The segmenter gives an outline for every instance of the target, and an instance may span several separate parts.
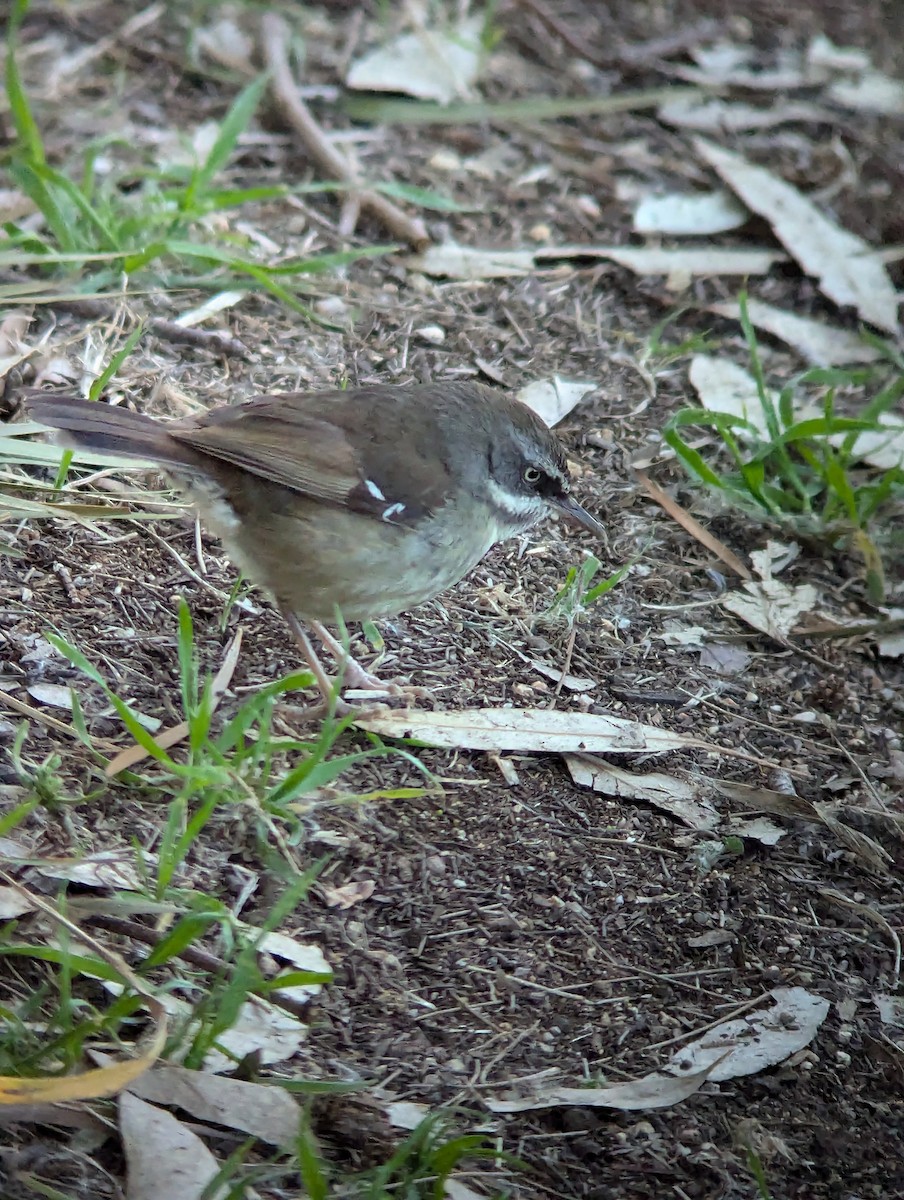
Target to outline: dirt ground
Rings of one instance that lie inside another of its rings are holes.
[[[464,283],[429,280],[388,255],[316,284],[323,298],[340,295],[352,322],[346,330],[312,327],[261,298],[229,312],[228,329],[250,348],[245,361],[147,338],[124,370],[119,387],[140,406],[166,417],[184,393],[207,405],[266,391],[376,382],[475,377],[514,387],[555,373],[600,384],[560,429],[579,471],[578,497],[607,524],[606,570],[635,559],[631,574],[577,623],[570,670],[594,686],[560,696],[529,660],[564,661],[568,629],[541,621],[568,567],[593,547],[589,538],[548,523],[528,543],[501,546],[452,592],[385,627],[384,672],[429,688],[428,708],[543,705],[612,713],[733,747],[778,765],[803,801],[832,802],[848,838],[816,821],[786,819],[777,845],[745,839],[741,851],[700,869],[700,834],[651,805],[606,797],[574,784],[560,756],[512,756],[509,779],[488,754],[425,752],[424,761],[443,781],[443,795],[309,812],[302,865],[329,853],[322,884],[374,881],[373,895],[346,910],[328,907],[317,891],[285,930],[321,945],[337,977],[315,1006],[306,1052],[282,1071],[333,1080],[365,1076],[397,1099],[462,1107],[528,1170],[474,1169],[470,1186],[525,1199],[650,1200],[755,1197],[746,1146],[758,1153],[773,1200],[887,1200],[904,1194],[904,1029],[885,1020],[876,997],[900,995],[895,951],[902,932],[902,659],[882,658],[865,639],[768,641],[718,607],[724,567],[645,496],[629,466],[689,396],[686,359],[656,368],[654,383],[637,364],[656,324],[681,303],[658,278],[639,278],[612,264],[568,262],[523,278]],[[23,526],[16,539],[25,559],[0,556],[0,669],[3,689],[24,699],[32,682],[77,685],[93,735],[121,737],[99,694],[57,657],[29,654],[49,627],[76,643],[137,707],[168,722],[178,719],[174,597],[188,598],[204,663],[214,670],[237,623],[246,640],[230,694],[240,695],[298,664],[281,622],[262,599],[218,625],[234,571],[205,534],[203,587],[158,542],[162,538],[198,571],[193,526],[130,527],[56,522]],[[631,241],[630,205],[617,197],[616,179],[629,170],[658,185],[703,185],[710,177],[688,157],[685,135],[643,112],[515,126],[383,126],[356,146],[365,170],[452,192],[471,212],[426,217],[432,237],[489,246]],[[595,4],[549,6],[611,65],[583,63],[524,6],[508,4],[496,16],[503,35],[484,84],[488,98],[592,92],[662,85],[656,62],[629,63],[615,52],[712,19],[725,36],[753,40],[766,55],[819,33],[868,49],[878,67],[904,74],[904,35],[898,2],[734,5],[725,0]],[[538,1083],[616,1083],[659,1069],[681,1043],[780,986],[804,986],[832,1005],[812,1044],[772,1069],[704,1087],[674,1108],[634,1112],[576,1106],[497,1116],[483,1102],[526,1094]],[[40,112],[55,148],[117,122],[180,129],[221,116],[233,91],[186,67],[184,19],[159,22],[113,51],[116,72],[78,75]],[[904,123],[862,115],[837,130],[805,125],[780,147],[776,169],[807,191],[831,185],[835,219],[878,246],[904,243]],[[90,800],[33,814],[26,829],[44,855],[152,840],[161,813],[121,787]],[[245,920],[265,915],[280,891],[241,816],[214,819],[189,867],[191,883],[230,898],[255,874]],[[338,1098],[315,1109],[318,1131],[342,1162],[361,1166],[385,1152],[391,1134],[363,1100]],[[334,200],[316,196],[258,207],[250,220],[262,232],[339,249]],[[869,616],[856,563],[804,550],[785,578],[813,584],[837,616]],[[353,5],[313,9],[306,43],[309,80],[333,84],[354,32]],[[697,495],[668,463],[654,476],[740,556],[763,546],[769,531]],[[56,31],[70,50],[95,42],[135,6],[95,3],[58,11],[37,5],[27,36]],[[239,182],[304,179],[308,167],[285,130],[263,124],[270,136],[244,147],[233,176]],[[719,775],[775,789],[781,772],[687,752],[661,761],[625,755],[624,768]],[[26,746],[31,762],[57,752],[72,796],[91,796],[94,769],[86,752],[34,722]],[[807,314],[830,312],[810,281],[789,264],[755,283],[756,295]],[[685,312],[665,335],[676,343],[704,331],[744,362],[739,330],[727,320]],[[699,624],[712,644],[748,651],[743,668],[724,674],[669,633]],[[387,758],[342,782],[361,791],[416,781],[405,763]],[[502,164],[484,174],[430,166],[438,150]],[[765,348],[768,373],[784,380],[803,365],[777,342]],[[90,322],[60,309],[53,342],[75,346]],[[692,300],[733,297],[735,280],[695,283]],[[112,1195],[97,1165],[70,1194]],[[888,563],[890,602],[904,603],[903,559]],[[385,240],[385,232],[363,220],[355,234],[362,245]],[[164,295],[144,302],[163,316],[177,311]],[[869,857],[856,833],[879,843],[887,858]],[[777,134],[767,131],[749,153],[765,155]],[[18,718],[5,712],[0,730],[11,741]],[[438,325],[442,345],[417,332]]]

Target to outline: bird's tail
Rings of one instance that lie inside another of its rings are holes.
[[[197,455],[188,448],[182,446],[167,431],[165,425],[148,416],[123,408],[86,400],[79,397],[63,395],[33,389],[23,393],[22,401],[26,414],[35,421],[59,431],[61,443],[72,448],[79,448],[151,461],[165,467],[197,466]]]

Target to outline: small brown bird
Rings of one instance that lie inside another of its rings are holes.
[[[64,444],[156,462],[187,495],[237,565],[272,596],[296,636],[326,698],[333,688],[300,623],[305,620],[340,658],[345,652],[321,624],[340,615],[350,621],[391,617],[431,599],[466,575],[496,542],[528,530],[552,509],[601,536],[604,528],[572,498],[565,455],[559,441],[534,412],[514,398],[478,384],[456,382],[410,386],[382,385],[333,392],[263,395],[237,405],[217,407],[198,417],[166,424],[127,409],[33,390],[25,394],[25,407],[32,419],[60,431]],[[380,686],[352,660],[346,664],[345,679],[353,686]]]

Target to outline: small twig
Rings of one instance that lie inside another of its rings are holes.
[[[219,354],[232,357],[247,357],[248,348],[238,339],[220,331],[203,329],[198,327],[182,325],[175,321],[161,318],[152,318],[146,325],[147,330],[158,338],[174,343],[190,345],[212,350]]]
[[[81,742],[81,736],[75,728],[15,698],[4,691],[0,690],[0,706],[5,706],[56,731]],[[105,750],[115,749],[115,743],[106,738],[92,738],[92,746],[98,750]]]
[[[332,145],[300,96],[290,68],[287,51],[288,29],[284,20],[275,13],[265,13],[261,19],[262,55],[271,74],[271,89],[273,97],[284,119],[297,134],[308,153],[328,178],[355,185],[359,182],[347,159]],[[416,250],[423,250],[431,240],[421,219],[410,217],[384,196],[363,188],[356,195],[361,207],[379,220],[393,236],[408,243]]]
[[[175,321],[162,318],[149,318],[145,324],[146,331],[164,341],[195,346],[211,350],[216,353],[232,357],[247,357],[248,349],[240,340],[218,330],[207,330],[196,327],[184,326]],[[77,300],[55,300],[51,306],[55,309],[93,320],[108,320],[114,317],[116,310],[113,304],[99,298],[88,297]]]
[[[689,513],[646,475],[644,471],[637,469],[636,474],[641,483],[651,497],[671,518],[738,575],[745,580],[749,580],[753,577],[745,564],[723,543],[706,529]]]

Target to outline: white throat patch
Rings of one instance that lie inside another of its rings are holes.
[[[500,536],[505,537],[504,526],[508,523],[512,533],[517,533],[535,524],[547,514],[548,506],[540,496],[514,493],[502,487],[493,479],[488,478],[487,483],[489,498],[497,510],[497,521],[500,527]]]

